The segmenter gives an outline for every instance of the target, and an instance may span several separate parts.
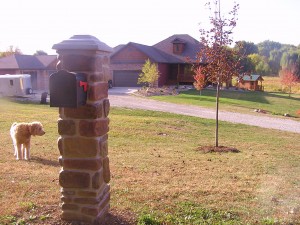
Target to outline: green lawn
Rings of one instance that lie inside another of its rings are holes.
[[[300,134],[265,129],[243,125],[220,122],[220,145],[237,147],[241,153],[204,153],[197,151],[198,147],[214,144],[214,121],[205,119],[151,111],[112,108],[110,113],[109,150],[111,173],[111,209],[114,216],[131,215],[136,223],[143,224],[278,224],[297,224],[300,220],[300,141]],[[58,182],[60,167],[58,163],[59,152],[57,148],[57,129],[58,109],[43,105],[5,101],[0,99],[0,166],[1,170],[0,177],[0,224],[59,224],[60,205],[60,188]],[[32,121],[39,120],[44,124],[46,135],[32,138],[32,161],[15,161],[8,129],[13,121]]]
[[[263,92],[241,91],[237,91],[221,90],[220,109],[230,111],[246,113],[252,113],[256,109],[262,109],[268,111],[268,113],[275,115],[282,115],[287,113],[293,116],[300,116],[296,114],[297,110],[300,110],[300,94],[293,94],[290,98],[288,94],[276,92]],[[199,91],[193,89],[191,90],[182,92],[178,95],[168,96],[156,96],[150,97],[157,100],[170,102],[182,104],[204,106],[204,107],[215,108],[215,99],[216,91],[208,89],[202,90],[202,94],[200,96]]]

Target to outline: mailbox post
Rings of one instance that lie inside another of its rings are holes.
[[[81,222],[91,224],[99,224],[103,221],[105,216],[109,209],[110,193],[110,175],[107,138],[108,139],[109,122],[108,115],[110,106],[108,96],[109,58],[109,54],[112,50],[111,48],[93,36],[87,35],[76,35],[53,46],[57,52],[59,61],[57,66],[59,71],[50,77],[50,106],[59,108],[58,131],[60,136],[58,139],[58,148],[60,152],[60,156],[59,161],[62,168],[59,175],[59,183],[61,187],[62,212],[61,219],[74,222]]]

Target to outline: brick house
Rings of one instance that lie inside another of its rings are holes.
[[[33,90],[48,91],[49,83],[49,75],[56,71],[57,57],[56,55],[41,55],[37,56],[27,55],[13,55],[1,58],[0,59],[0,75],[11,74],[31,74],[31,81]]]
[[[174,35],[152,46],[149,46],[131,42],[125,45],[121,45],[114,48],[114,52],[110,55],[110,67],[113,77],[113,86],[122,87],[126,87],[141,86],[137,83],[138,77],[145,62],[148,58],[153,63],[157,64],[160,75],[158,81],[158,86],[177,84],[182,84],[191,83],[194,81],[190,63],[188,63],[188,57],[191,63],[196,62],[196,55],[200,47],[200,44],[197,40],[186,34],[181,34],[179,35]]]
[[[262,85],[263,80],[264,80],[261,75],[245,75],[239,80],[237,84],[238,88],[240,88],[248,90],[259,91],[263,91],[264,89],[264,87]]]

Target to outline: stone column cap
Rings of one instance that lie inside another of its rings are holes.
[[[70,38],[59,43],[53,45],[52,49],[59,50],[94,50],[108,52],[113,52],[113,49],[106,44],[102,42],[98,39],[95,37],[91,35],[75,35]]]

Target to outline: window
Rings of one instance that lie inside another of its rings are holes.
[[[176,43],[177,44],[173,44],[173,53],[176,54],[180,54],[181,52],[181,45]]]
[[[181,54],[184,50],[184,44],[182,43],[173,43],[173,53],[176,54]]]
[[[10,80],[10,86],[13,86],[13,80]]]

